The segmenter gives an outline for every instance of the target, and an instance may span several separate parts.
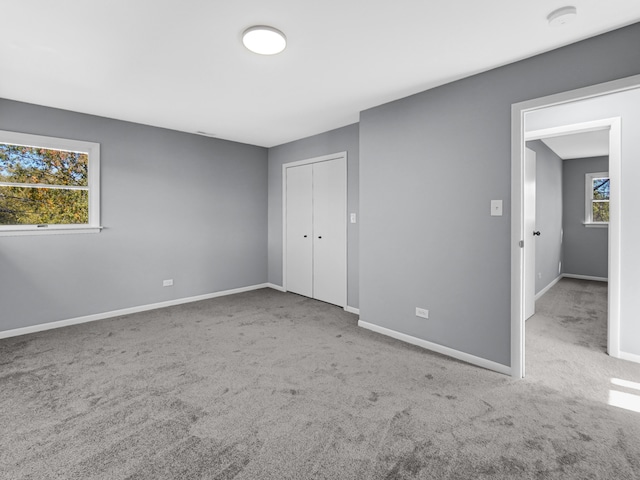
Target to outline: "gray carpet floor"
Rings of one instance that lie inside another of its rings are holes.
[[[527,322],[527,379],[517,380],[420,349],[357,327],[357,317],[327,304],[267,289],[60,329],[0,341],[0,476],[4,479],[539,479],[640,479],[640,413],[609,404],[612,396],[640,400],[640,390],[619,380],[640,383],[640,365],[606,356],[606,284],[564,279],[537,302],[538,313]]]

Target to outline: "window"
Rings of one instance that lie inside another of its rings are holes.
[[[18,235],[48,233],[84,233],[100,231],[99,180],[100,145],[94,143],[3,131],[0,131],[0,235]]]
[[[599,172],[597,173],[587,173],[585,184],[586,207],[585,214],[585,226],[608,226],[609,220],[610,181],[608,172]]]

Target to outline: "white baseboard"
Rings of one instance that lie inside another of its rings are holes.
[[[286,290],[284,288],[284,287],[274,284],[270,283],[268,283],[267,282],[266,287],[282,292],[286,292]]]
[[[281,292],[287,292],[287,290],[283,287],[275,284],[269,283],[265,285],[269,288],[271,288]],[[358,315],[359,315],[359,309],[354,307],[346,306],[344,308],[345,311]]]
[[[465,362],[490,370],[507,375],[511,376],[511,368],[507,366],[485,359],[434,343],[380,326],[359,320],[358,326],[396,339],[411,344],[448,356],[452,357]]]
[[[567,278],[579,279],[584,280],[599,281],[604,282],[608,282],[608,278],[606,277],[587,276],[583,275],[570,274],[565,273],[561,276]]]
[[[553,280],[545,287],[538,293],[534,296],[536,301],[538,300],[548,291],[557,283],[563,278],[563,274],[561,274]]]
[[[44,331],[52,329],[96,321],[109,318],[162,308],[235,294],[269,287],[268,283],[261,284],[196,296],[183,298],[151,304],[144,305],[95,314],[64,320],[4,331],[0,331],[0,339]]]
[[[636,363],[640,363],[640,355],[633,354],[625,352],[620,352],[620,356],[618,358]]]
[[[608,278],[604,277],[587,276],[583,275],[569,274],[563,273],[557,277],[538,293],[535,296],[535,300],[537,301],[559,281],[563,278],[569,278],[594,281],[608,282]]]

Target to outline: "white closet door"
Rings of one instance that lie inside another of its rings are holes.
[[[286,280],[287,290],[304,296],[313,297],[313,196],[312,180],[313,176],[312,164],[286,169]]]
[[[313,228],[314,232],[313,243],[313,298],[341,306],[346,306],[346,280],[347,260],[346,250],[347,240],[346,203],[347,184],[345,159],[338,159],[313,164]]]

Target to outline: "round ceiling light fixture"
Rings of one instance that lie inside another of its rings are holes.
[[[286,46],[286,36],[280,31],[272,27],[266,26],[252,26],[244,31],[243,36],[243,45],[249,50],[255,53],[263,55],[273,55],[282,52]]]
[[[574,20],[577,15],[577,11],[576,7],[572,6],[565,6],[554,11],[549,14],[547,18],[550,26],[555,27],[559,27],[564,25]]]

